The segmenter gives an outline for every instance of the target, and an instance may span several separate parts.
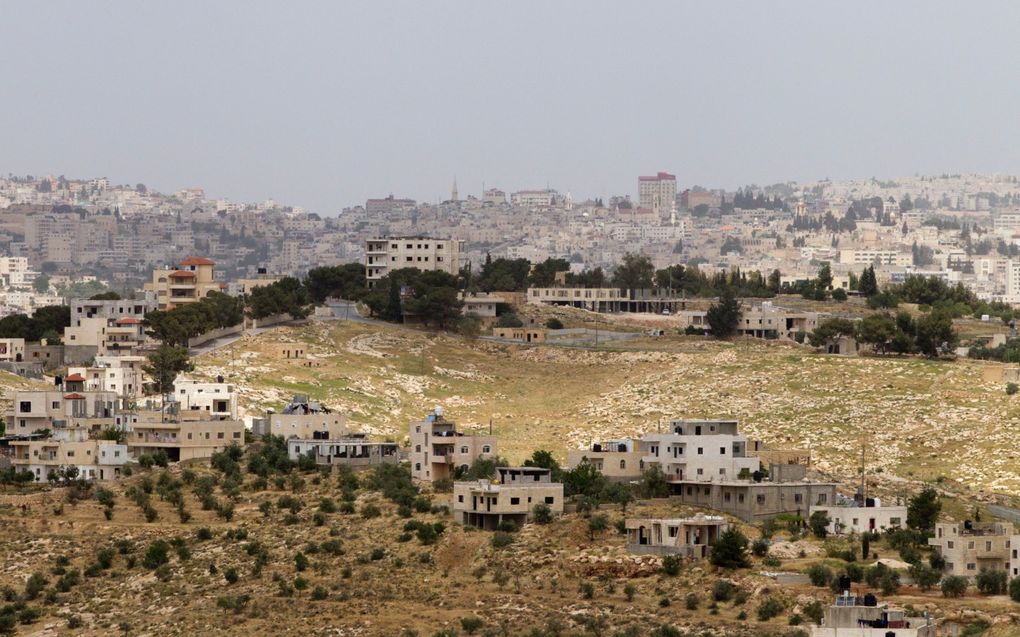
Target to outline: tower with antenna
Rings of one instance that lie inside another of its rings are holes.
[[[451,193],[451,201],[455,202],[459,201],[459,194],[458,190],[456,177],[454,177],[453,182]]]

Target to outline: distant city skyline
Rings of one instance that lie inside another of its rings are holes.
[[[504,6],[469,3],[308,3],[298,12],[289,6],[232,2],[145,5],[116,1],[97,7],[69,2],[8,4],[3,11],[10,29],[0,44],[0,58],[7,72],[0,117],[7,125],[0,153],[0,173],[107,177],[117,183],[144,183],[164,193],[199,185],[212,197],[255,202],[269,198],[325,215],[390,194],[430,202],[447,199],[455,177],[462,198],[492,186],[508,191],[552,186],[579,199],[637,193],[636,176],[664,171],[677,175],[677,185],[732,189],[743,185],[947,173],[1019,173],[1020,88],[1010,79],[1020,55],[1011,27],[1020,22],[1020,6],[1004,2],[963,5],[948,2],[858,3],[848,7],[807,2],[766,3],[516,3]]]

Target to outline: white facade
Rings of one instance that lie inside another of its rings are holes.
[[[669,433],[644,434],[637,443],[642,454],[642,466],[659,465],[669,482],[692,481],[702,482],[725,481],[748,477],[760,468],[760,460],[755,456],[748,456],[748,439],[737,434],[737,421],[675,420],[670,423]]]
[[[232,384],[217,382],[209,382],[183,377],[178,377],[174,384],[174,398],[182,410],[198,410],[206,412],[212,418],[221,418],[236,419],[237,409],[237,396],[235,388]]]
[[[464,241],[456,239],[439,239],[427,237],[393,237],[391,238],[371,239],[366,242],[366,275],[368,286],[373,288],[377,281],[393,270],[405,268],[416,268],[423,271],[443,271],[457,276],[460,266],[460,256]]]
[[[866,531],[873,532],[904,528],[907,514],[907,506],[879,506],[869,507],[847,506],[811,506],[810,511],[811,515],[818,511],[824,511],[829,519],[828,532],[835,535],[850,534],[858,534]]]

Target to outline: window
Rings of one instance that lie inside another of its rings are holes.
[[[223,439],[224,437],[224,432],[217,432],[217,439]]]
[[[60,405],[60,402],[58,401],[52,401],[51,406],[52,409],[59,409]]]
[[[726,469],[724,468],[720,468],[719,471],[719,475],[725,476],[726,474]]]
[[[992,549],[992,542],[990,541],[986,541],[985,551],[991,551]]]
[[[948,541],[947,542],[947,549],[953,549],[954,547],[954,542],[950,540]]]
[[[726,448],[724,447],[720,447],[720,455],[725,455],[726,453]]]
[[[727,503],[731,501],[731,494],[727,492],[728,493],[724,493],[724,502],[728,502]]]
[[[703,448],[699,447],[698,449],[697,447],[697,454],[699,455],[703,455]]]
[[[797,504],[801,504],[803,500],[803,494],[799,493],[795,493],[794,496],[794,502]]]
[[[74,457],[74,455],[75,455],[73,450],[68,450],[67,453],[67,457]]]
[[[520,498],[518,497],[511,497],[510,500],[510,504],[512,505],[516,505],[520,504]]]
[[[421,463],[415,463],[415,471],[420,471],[421,469]]]
[[[461,493],[461,495],[458,495],[458,502],[463,503],[464,501],[464,497]]]
[[[703,475],[703,468],[698,468],[697,471],[697,475]]]
[[[190,431],[187,435],[187,437],[189,440],[192,439],[192,434]]]
[[[19,412],[24,413],[30,413],[32,410],[31,401],[21,401],[19,404]]]
[[[421,451],[421,445],[419,444],[420,445],[416,445],[415,450],[416,453],[420,453]]]
[[[547,496],[544,498],[545,504],[553,504],[555,500],[554,496]]]
[[[488,445],[484,445],[482,448],[482,452],[486,454],[492,453],[491,452],[491,447]]]
[[[756,503],[759,505],[764,505],[766,501],[766,498],[764,494],[757,494],[756,499]]]
[[[898,517],[891,517],[890,520],[890,526],[899,526],[901,523],[901,519]]]
[[[626,461],[627,460],[621,459],[619,463],[619,468],[622,470],[626,469]]]
[[[977,570],[976,569],[976,564],[974,563],[968,563],[966,566],[966,570],[971,571]]]
[[[233,438],[236,439],[240,439],[241,437],[241,432],[237,431],[235,432],[233,432]]]
[[[968,550],[972,550],[975,548],[975,544],[974,541],[969,541],[968,546]]]
[[[460,451],[461,454],[467,454],[469,450],[467,446],[461,446]]]
[[[743,503],[744,501],[744,494],[738,494],[738,503]]]

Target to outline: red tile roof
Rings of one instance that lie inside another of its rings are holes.
[[[142,321],[136,318],[130,317],[124,317],[126,318],[117,319],[116,322],[117,325],[136,325],[141,323]]]
[[[201,265],[206,265],[211,266],[215,265],[215,262],[209,259],[201,257],[192,256],[185,259],[180,262],[180,265],[184,266]]]
[[[72,393],[63,396],[64,399],[73,400],[83,400],[86,398],[84,395],[77,393]]]
[[[83,382],[86,380],[82,375],[78,374],[73,374],[64,378],[64,382]]]
[[[177,270],[167,275],[171,278],[195,278],[196,276],[195,272],[181,270]]]

